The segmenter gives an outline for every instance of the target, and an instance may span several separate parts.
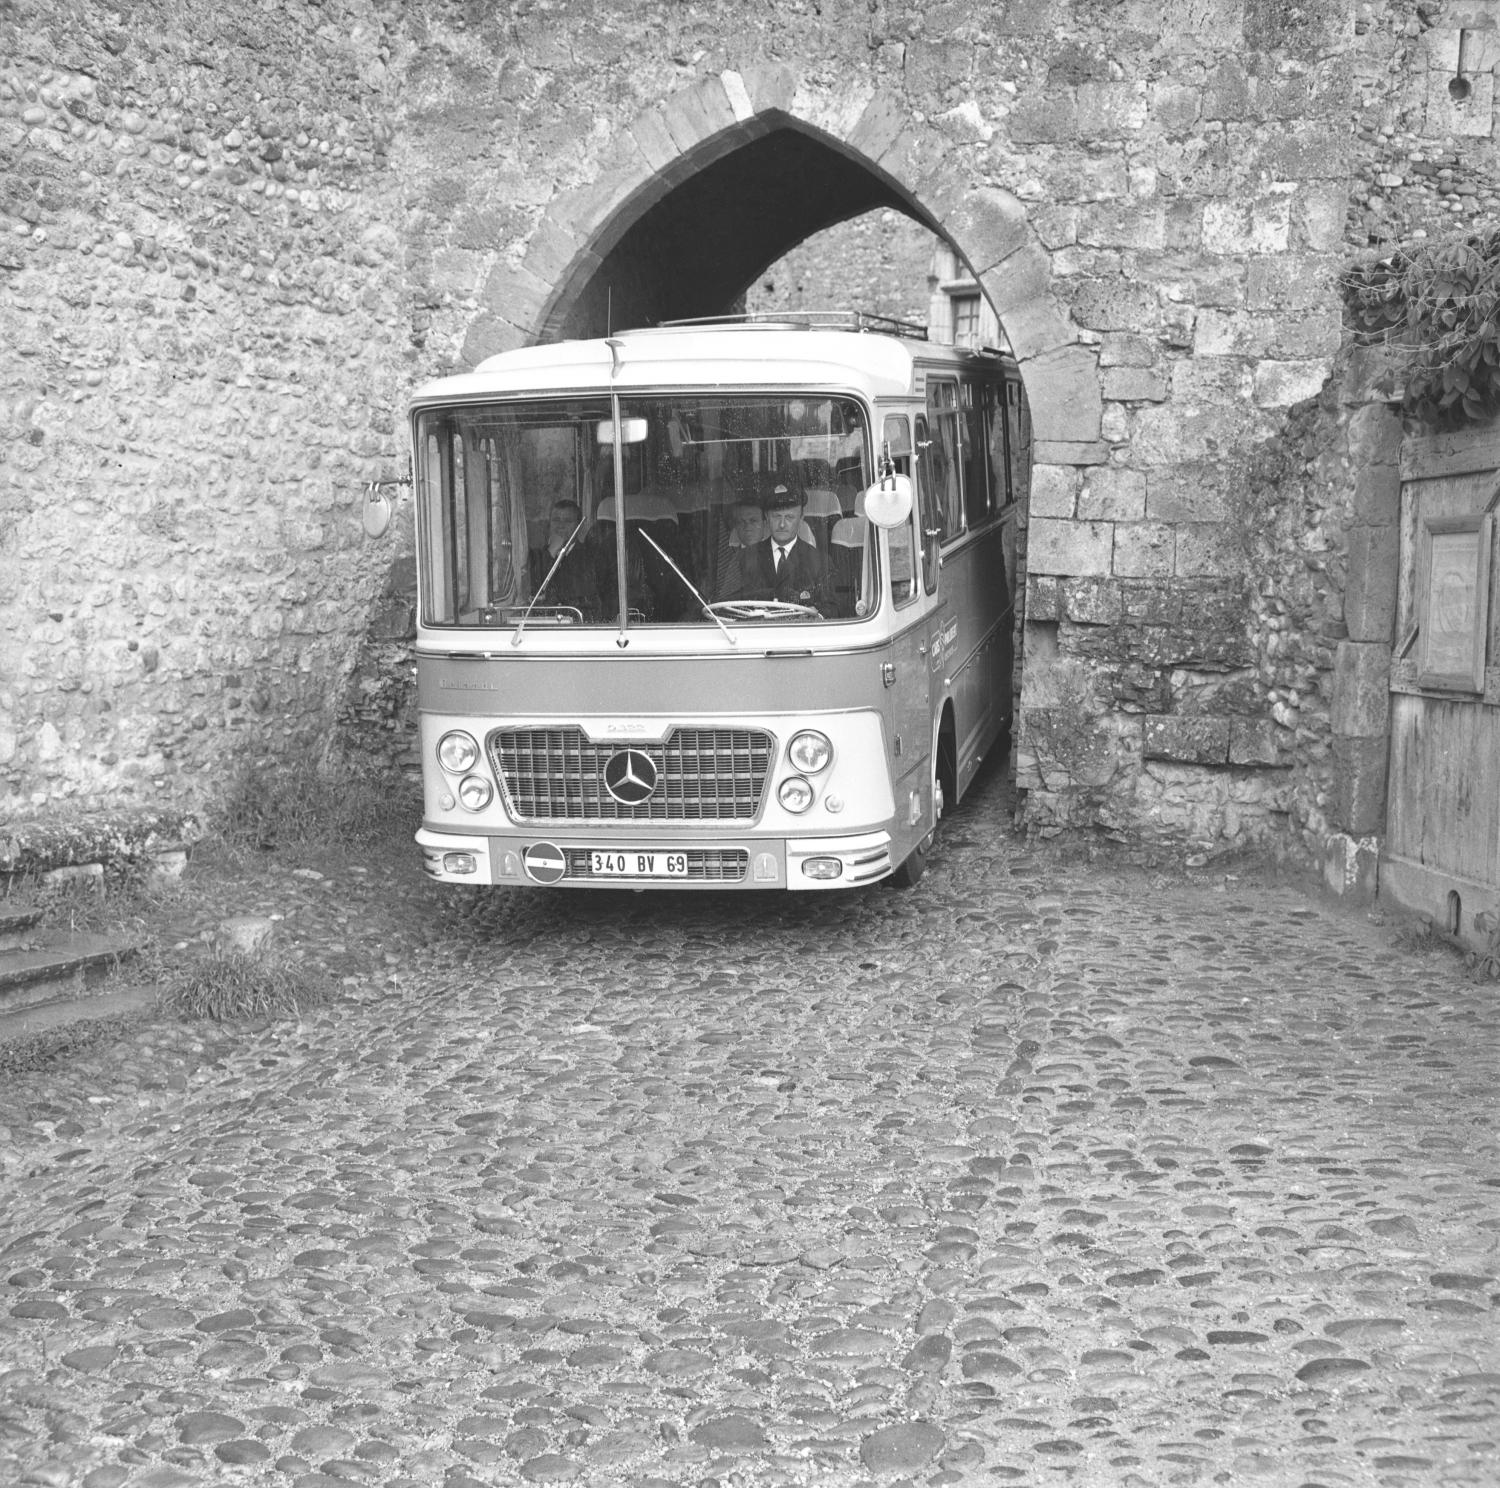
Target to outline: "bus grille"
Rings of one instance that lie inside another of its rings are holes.
[[[496,730],[486,743],[512,815],[519,821],[749,821],[757,816],[772,754],[772,736],[759,730],[678,727],[661,743],[593,743],[576,727]],[[604,785],[606,763],[626,746],[648,755],[658,770],[658,787],[649,799],[635,806],[617,802]]]
[[[684,883],[734,883],[743,881],[747,874],[749,853],[744,849],[690,849],[685,852],[688,870],[686,878],[651,880],[668,886]],[[565,853],[567,864],[565,878],[570,881],[587,881],[595,878],[591,871],[592,852],[588,849],[567,849]],[[598,875],[596,881],[619,887],[631,887],[632,879]]]

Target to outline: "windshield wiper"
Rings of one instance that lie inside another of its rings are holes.
[[[709,615],[724,634],[731,645],[737,645],[737,638],[722,622],[695,587],[673,560],[650,535],[643,530],[638,530],[638,535],[656,551],[693,595],[704,613]]]
[[[511,645],[519,646],[525,626],[562,562],[571,549],[578,534],[584,525],[582,515],[580,519],[559,551],[542,583],[538,587],[536,592],[518,623]]]

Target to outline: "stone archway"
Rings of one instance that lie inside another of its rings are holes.
[[[709,78],[637,117],[620,135],[611,162],[591,184],[557,196],[543,216],[518,267],[496,266],[483,289],[483,312],[470,327],[463,356],[472,365],[493,352],[542,341],[603,332],[614,285],[623,285],[623,310],[636,307],[653,318],[719,312],[767,265],[813,232],[874,206],[890,204],[948,240],[968,265],[994,307],[1021,364],[1031,405],[1038,464],[1090,464],[1101,458],[1102,399],[1096,357],[1051,291],[1052,265],[1018,198],[998,187],[974,184],[949,162],[942,137],[912,121],[903,101],[871,86],[820,103],[791,67],[769,66]],[[683,273],[681,257],[660,254],[688,213],[709,199],[727,213],[729,227],[701,257],[718,265],[712,272]],[[794,161],[814,188],[776,198],[771,225],[757,225],[779,155]]]

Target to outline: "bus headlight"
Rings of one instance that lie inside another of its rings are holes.
[[[463,806],[470,811],[479,811],[488,806],[493,797],[493,787],[484,777],[477,775],[468,775],[458,785],[458,797]]]
[[[820,732],[808,730],[797,734],[791,739],[788,750],[789,760],[796,769],[807,774],[815,774],[826,768],[831,761],[833,752],[830,740]]]
[[[799,814],[808,810],[815,798],[811,784],[800,776],[792,776],[782,782],[777,791],[779,803],[788,811]]]
[[[472,768],[479,758],[478,747],[472,737],[460,730],[445,734],[440,740],[437,747],[437,757],[445,769],[456,774],[461,774]]]

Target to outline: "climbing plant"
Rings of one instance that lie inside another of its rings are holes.
[[[1339,276],[1347,327],[1360,343],[1386,345],[1392,365],[1385,391],[1401,386],[1404,411],[1439,429],[1484,420],[1500,412],[1500,227],[1478,232],[1458,232],[1404,247],[1379,258],[1361,260],[1347,266]]]

